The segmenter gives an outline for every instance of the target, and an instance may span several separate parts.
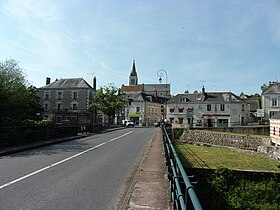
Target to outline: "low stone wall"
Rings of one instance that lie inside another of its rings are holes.
[[[277,160],[280,160],[280,147],[272,146],[259,146],[257,150],[259,152],[264,154]]]
[[[264,138],[246,135],[230,134],[217,133],[213,132],[194,131],[190,130],[191,131],[185,131],[181,137],[180,140],[181,140],[187,143],[202,143],[211,145],[222,146],[239,148],[240,149],[253,150],[257,151],[259,145],[260,146],[270,146],[270,138]]]
[[[209,128],[203,127],[197,127],[194,129],[199,130],[208,130],[216,132],[228,132],[244,134],[262,135],[266,135],[269,136],[270,134],[270,129],[268,125],[263,125],[261,126],[243,126],[225,127],[213,127]]]

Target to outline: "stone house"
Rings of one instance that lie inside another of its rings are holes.
[[[275,115],[270,118],[270,135],[272,142],[273,143],[278,146],[280,146],[280,111],[278,111]]]
[[[179,94],[175,96],[168,100],[167,105],[167,118],[171,123],[176,124],[195,126],[217,127],[224,126],[226,127],[243,125],[247,123],[249,116],[249,107],[247,103],[246,103],[233,93],[229,92],[206,92],[204,86],[201,93],[189,93]]]
[[[129,120],[133,121],[137,125],[154,125],[155,122],[161,121],[163,113],[162,114],[162,109],[163,103],[162,98],[152,95],[144,93],[130,93],[125,95],[125,96],[128,101],[128,103],[124,110],[124,116],[125,120]]]
[[[262,93],[262,107],[264,114],[264,118],[265,120],[269,120],[272,117],[279,111],[280,111],[280,102],[279,104],[280,98],[280,83],[278,82],[270,82],[268,89]]]
[[[59,124],[64,122],[73,124],[82,123],[88,123],[92,122],[93,118],[93,114],[88,111],[90,104],[92,103],[93,97],[96,91],[96,78],[93,79],[93,88],[82,78],[60,79],[55,81],[51,83],[51,79],[46,77],[46,85],[37,89],[39,90],[40,103],[44,110],[42,114],[43,119],[49,120],[53,120],[54,123]]]

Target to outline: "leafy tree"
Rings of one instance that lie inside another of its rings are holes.
[[[15,125],[21,124],[25,120],[34,118],[36,113],[41,111],[41,108],[39,104],[39,99],[37,95],[38,90],[33,86],[28,87],[28,83],[22,70],[16,61],[12,59],[8,59],[10,60],[0,61],[0,97],[1,105],[2,109],[0,113],[0,126]]]
[[[93,101],[94,101],[90,106],[91,111],[95,108],[101,111],[109,117],[109,123],[112,124],[116,113],[121,109],[123,108],[123,107],[127,102],[122,96],[120,93],[118,88],[113,85],[112,83],[107,86],[101,87],[101,88],[97,90],[96,95],[95,94]]]

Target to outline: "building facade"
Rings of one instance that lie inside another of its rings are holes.
[[[93,79],[93,87],[90,86],[84,79],[80,78],[63,79],[57,80],[51,83],[51,79],[47,77],[46,81],[46,85],[38,89],[39,91],[40,103],[44,110],[42,114],[43,119],[48,120],[52,120],[55,124],[69,123],[73,124],[82,123],[88,123],[92,121],[92,113],[88,111],[89,107],[92,102],[96,89],[96,78]]]
[[[280,146],[280,111],[278,112],[274,115],[274,116],[270,118],[270,138],[271,136],[272,143],[278,146]]]
[[[264,114],[264,118],[265,120],[269,120],[272,117],[279,111],[280,111],[280,103],[279,105],[280,97],[280,83],[278,82],[271,82],[267,90],[263,92],[262,97],[262,106]]]
[[[246,124],[249,118],[249,109],[248,105],[237,96],[230,92],[210,92],[206,93],[204,86],[201,93],[192,93],[179,94],[172,98],[168,101],[167,110],[167,119],[173,124],[177,124],[193,126],[218,127],[238,126]]]
[[[128,120],[132,121],[137,125],[143,125],[147,126],[154,125],[155,122],[161,121],[162,117],[162,101],[160,97],[158,97],[144,93],[129,93],[131,94],[126,94],[125,96],[128,101],[128,103],[124,110],[124,117],[127,122]]]

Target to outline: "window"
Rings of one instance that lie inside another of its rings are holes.
[[[273,131],[273,135],[277,134],[276,133],[276,128],[274,126]]]
[[[174,119],[175,118],[169,118],[170,123],[173,123]]]
[[[57,104],[57,110],[60,111],[61,109],[61,104]]]
[[[73,98],[75,101],[78,97],[78,96],[77,92],[73,92]]]
[[[242,104],[242,111],[245,111],[245,106],[246,105]]]
[[[270,118],[274,116],[277,112],[275,111],[270,111],[269,114]]]
[[[48,111],[48,104],[45,104],[44,106],[44,110],[47,111]]]
[[[45,100],[49,100],[50,98],[50,93],[46,92],[48,93],[45,93]]]
[[[179,113],[183,113],[184,107],[178,107]]]
[[[207,104],[207,111],[211,111],[211,104]]]
[[[57,95],[57,99],[60,100],[62,99],[62,92],[58,92]]]
[[[174,113],[174,108],[170,108],[170,113]]]
[[[272,98],[272,106],[277,106],[278,102],[277,104],[277,98]]]
[[[140,107],[136,107],[136,112],[139,113],[140,111]]]
[[[73,110],[77,110],[78,108],[77,104],[73,104],[72,107]]]
[[[225,111],[225,104],[221,104],[220,106],[220,110],[223,111]]]
[[[178,118],[179,124],[183,124],[183,118]]]

